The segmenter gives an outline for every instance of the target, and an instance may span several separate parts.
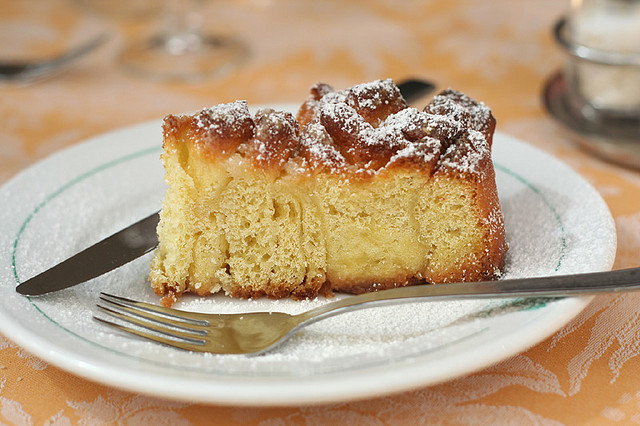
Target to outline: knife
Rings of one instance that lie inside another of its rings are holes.
[[[67,288],[94,278],[119,267],[153,250],[158,244],[156,228],[159,221],[159,213],[157,212],[137,222],[97,243],[38,275],[23,282],[15,288],[18,293],[28,296],[36,296]]]
[[[139,221],[99,242],[36,276],[21,283],[15,288],[18,293],[28,296],[37,296],[74,286],[104,274],[125,264],[153,250],[158,244],[156,229],[159,219],[159,213],[157,212]],[[429,82],[417,79],[408,79],[399,83],[398,87],[408,104],[416,101],[434,90],[436,86]]]

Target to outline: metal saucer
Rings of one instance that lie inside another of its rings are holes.
[[[583,148],[597,156],[614,163],[628,167],[640,169],[640,116],[636,119],[620,119],[598,120],[589,119],[571,107],[567,98],[567,82],[562,72],[558,72],[550,77],[544,87],[543,94],[544,105],[553,118],[572,131],[578,144]]]

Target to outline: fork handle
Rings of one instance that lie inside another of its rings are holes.
[[[429,298],[434,299],[472,299],[483,298],[545,296],[566,296],[609,292],[630,291],[640,289],[640,267],[613,271],[531,278],[526,278],[466,283],[427,284],[403,287],[351,296],[313,309],[297,315],[301,323],[313,322],[349,311],[371,307],[409,302],[413,299]]]

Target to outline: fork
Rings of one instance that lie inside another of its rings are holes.
[[[103,33],[73,49],[58,56],[51,58],[30,62],[4,62],[0,61],[0,81],[9,81],[30,82],[47,77],[51,76],[63,70],[81,57],[87,54],[106,42],[109,34]]]
[[[101,292],[97,307],[104,313],[121,320],[124,324],[93,316],[97,321],[120,330],[149,340],[185,350],[221,354],[261,354],[275,347],[301,328],[317,321],[343,313],[365,308],[419,300],[461,299],[542,296],[555,297],[606,292],[630,291],[640,289],[640,267],[616,271],[468,283],[426,284],[396,288],[346,297],[299,314],[293,315],[281,312],[256,312],[232,314],[207,314],[162,307]]]

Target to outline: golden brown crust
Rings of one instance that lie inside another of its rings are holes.
[[[453,121],[461,123],[463,128],[479,131],[483,134],[491,147],[496,121],[489,108],[482,103],[477,102],[461,92],[448,88],[433,98],[431,102],[425,107],[424,111],[436,115],[444,116]]]
[[[311,87],[309,96],[300,107],[296,117],[301,126],[304,126],[310,123],[313,119],[318,106],[318,102],[326,95],[334,91],[333,87],[325,83],[318,83]]]
[[[436,96],[422,112],[408,106],[391,80],[368,83],[337,92],[325,84],[317,84],[311,90],[311,94],[301,107],[296,119],[291,113],[262,110],[252,117],[245,101],[238,101],[205,109],[192,116],[167,116],[164,122],[165,145],[180,135],[203,154],[213,158],[230,156],[237,153],[252,162],[256,168],[280,173],[290,159],[295,159],[300,171],[333,172],[348,178],[364,178],[385,169],[418,168],[431,175],[437,167],[446,167],[449,158],[460,167],[478,168],[478,152],[464,151],[469,147],[477,150],[475,146],[456,142],[471,137],[467,134],[473,130],[482,134],[489,158],[495,120],[489,109],[459,92],[447,90]]]
[[[267,169],[281,169],[291,156],[299,144],[299,124],[292,114],[284,112],[278,112],[271,109],[262,109],[257,112],[255,118],[255,130],[252,138],[245,143],[243,155],[253,159],[258,166]]]

